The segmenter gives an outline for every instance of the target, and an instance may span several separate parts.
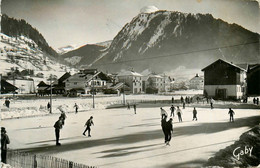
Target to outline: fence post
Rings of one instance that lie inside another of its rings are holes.
[[[34,163],[33,168],[37,168],[37,164],[36,155],[34,155]]]
[[[69,168],[73,168],[73,162],[71,160],[69,163]]]

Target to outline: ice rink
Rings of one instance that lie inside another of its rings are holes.
[[[200,167],[204,163],[218,151],[233,143],[240,138],[238,136],[260,122],[260,113],[259,109],[234,109],[235,113],[235,123],[229,123],[228,107],[222,106],[211,110],[207,105],[197,108],[198,114],[198,121],[192,121],[192,114],[193,106],[182,109],[183,113],[183,122],[180,124],[174,116],[174,126],[173,137],[170,143],[171,147],[164,144],[164,136],[161,128],[160,109],[160,105],[137,105],[137,114],[134,114],[132,107],[129,111],[125,108],[81,111],[77,114],[73,113],[67,113],[67,117],[65,124],[61,132],[60,146],[55,146],[55,137],[53,125],[58,118],[60,114],[55,114],[47,116],[26,118],[1,120],[1,126],[5,126],[11,141],[9,148],[16,149],[27,152],[54,156],[89,165],[107,168],[110,167],[141,167],[139,168],[148,167],[163,167],[167,168],[174,167]],[[93,121],[95,125],[91,127],[91,133],[92,137],[86,137],[82,135],[85,123],[90,116],[94,117]],[[161,106],[170,114],[170,104]]]

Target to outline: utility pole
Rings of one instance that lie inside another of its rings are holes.
[[[125,106],[125,82],[124,80],[123,87],[123,103]]]
[[[94,95],[94,79],[93,81],[94,77],[93,76],[92,81],[92,88],[93,102],[93,110],[95,108]]]
[[[50,113],[52,113],[52,73],[50,76]]]

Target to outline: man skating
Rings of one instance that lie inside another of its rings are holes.
[[[196,120],[197,122],[197,111],[195,107],[194,106],[193,115],[193,121]]]
[[[166,141],[166,145],[171,145],[169,144],[171,140],[171,136],[173,132],[172,118],[170,118],[168,122],[166,124],[166,139],[167,137]]]
[[[84,136],[87,136],[85,134],[87,130],[88,132],[88,137],[91,137],[90,133],[91,129],[91,127],[90,129],[91,125],[94,125],[93,120],[93,116],[91,116],[87,121],[85,124],[86,128],[84,132],[83,133]]]
[[[177,108],[176,112],[178,116],[179,122],[182,122],[182,113],[180,108],[179,107],[178,105]]]
[[[59,143],[60,133],[60,129],[62,129],[62,124],[63,126],[62,121],[62,117],[59,117],[59,120],[55,122],[54,126],[55,130],[56,142],[56,146],[60,146],[62,144]]]
[[[161,114],[161,118],[163,118],[163,115],[168,116],[167,112],[161,107],[160,106]]]
[[[211,109],[215,108],[213,107],[214,99],[212,97],[210,100]]]
[[[161,124],[162,129],[165,137],[165,142],[166,144],[168,139],[167,136],[166,128],[167,122],[167,116],[166,115],[162,115]]]
[[[170,107],[171,113],[170,117],[173,116],[174,118],[174,114],[175,108],[173,105]]]
[[[3,127],[1,127],[1,162],[5,163],[6,164],[7,148],[7,144],[10,144],[10,141],[8,135],[6,133],[6,129]]]
[[[77,104],[75,103],[74,107],[75,109],[75,114],[79,113],[78,112],[78,108],[79,108]]]
[[[234,122],[234,116],[235,112],[230,108],[229,107],[229,112],[228,113],[230,116],[230,122]]]

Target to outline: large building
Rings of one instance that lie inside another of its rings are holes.
[[[246,70],[247,68],[242,67],[226,61],[220,59],[202,69],[203,72],[204,70],[204,92],[205,96],[210,97],[212,97],[216,99],[239,99],[243,97],[246,93]]]
[[[117,75],[119,82],[125,83],[130,89],[130,93],[135,94],[143,93],[144,92],[143,89],[143,82],[142,77],[144,77],[140,74],[136,72],[132,71],[124,71],[122,72],[121,72]]]
[[[196,76],[192,78],[189,82],[189,89],[193,89],[202,90],[204,87],[204,78],[200,76],[197,74],[196,75]]]

